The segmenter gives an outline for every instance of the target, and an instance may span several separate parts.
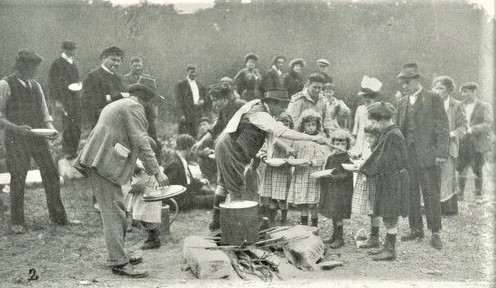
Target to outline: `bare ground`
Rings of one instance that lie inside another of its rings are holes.
[[[333,259],[343,261],[344,265],[329,271],[301,271],[286,265],[282,275],[284,279],[266,283],[255,277],[247,281],[240,280],[234,273],[229,279],[211,280],[198,280],[189,271],[185,270],[182,256],[182,239],[189,235],[207,235],[210,210],[194,210],[181,213],[171,228],[171,235],[162,237],[163,245],[159,250],[142,252],[145,260],[141,266],[149,270],[150,276],[143,279],[130,279],[114,275],[104,265],[106,254],[99,215],[93,212],[91,205],[91,197],[84,180],[71,181],[62,188],[63,199],[70,217],[83,221],[83,226],[60,227],[49,223],[43,189],[38,187],[27,189],[25,209],[29,232],[22,235],[10,235],[5,224],[0,231],[0,287],[200,287],[259,287],[294,287],[298,286],[313,287],[371,287],[399,286],[404,287],[494,287],[494,260],[493,256],[495,200],[492,167],[486,164],[485,204],[475,204],[473,197],[473,182],[469,181],[465,201],[460,202],[460,215],[443,219],[442,238],[445,246],[441,252],[429,247],[429,235],[421,242],[398,242],[398,258],[395,262],[376,263],[363,250],[356,248],[352,238],[361,227],[369,228],[369,218],[356,215],[345,223],[345,248],[326,251],[325,260]],[[126,239],[130,250],[139,251],[139,247],[145,236],[143,231],[135,229]],[[319,224],[323,238],[329,236],[331,222],[322,219]],[[403,218],[400,222],[400,234],[408,231],[408,220]],[[28,281],[30,268],[36,268],[38,280]],[[295,224],[300,217],[297,211],[290,211],[290,221]],[[4,201],[8,199],[8,194],[2,194]],[[386,232],[381,229],[381,236]]]

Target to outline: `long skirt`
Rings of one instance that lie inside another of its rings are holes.
[[[441,176],[441,201],[442,211],[442,215],[453,215],[458,213],[458,209],[456,191],[456,159],[450,156],[440,168]]]

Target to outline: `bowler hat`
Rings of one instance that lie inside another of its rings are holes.
[[[395,114],[396,110],[394,106],[391,103],[387,102],[376,102],[367,106],[367,110],[370,115],[379,115],[382,117],[390,118]]]
[[[397,78],[409,79],[416,78],[420,78],[421,76],[417,63],[404,63],[402,67],[400,72],[397,76]]]
[[[273,99],[279,101],[290,102],[290,100],[288,97],[287,91],[282,89],[274,89],[272,90],[268,90],[265,94],[265,99]]]
[[[164,100],[165,98],[162,96],[156,93],[157,86],[156,85],[156,80],[148,77],[140,76],[140,77],[137,83],[131,85],[127,91],[131,93],[135,91],[144,91],[154,96],[157,96]]]
[[[38,54],[34,51],[30,49],[22,49],[18,51],[16,58],[16,63],[33,63],[38,64],[42,62],[43,60],[43,58]]]
[[[61,47],[62,49],[71,51],[76,49],[76,42],[69,40],[65,41],[63,41]]]
[[[322,58],[322,59],[317,60],[317,64],[326,66],[330,66],[330,62],[327,60]]]

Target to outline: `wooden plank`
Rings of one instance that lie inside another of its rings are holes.
[[[207,250],[208,247],[212,248],[217,246],[214,242],[199,236],[189,236],[184,240],[183,251],[183,256],[195,276],[200,279],[215,279],[224,278],[230,276],[232,270],[231,261],[227,255],[224,252],[216,250]]]

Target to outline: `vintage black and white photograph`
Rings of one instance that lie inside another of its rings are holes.
[[[0,0],[0,263],[0,287],[155,287],[410,287],[496,287],[495,215],[496,211],[494,164],[496,159],[495,92],[495,4],[493,0]]]

